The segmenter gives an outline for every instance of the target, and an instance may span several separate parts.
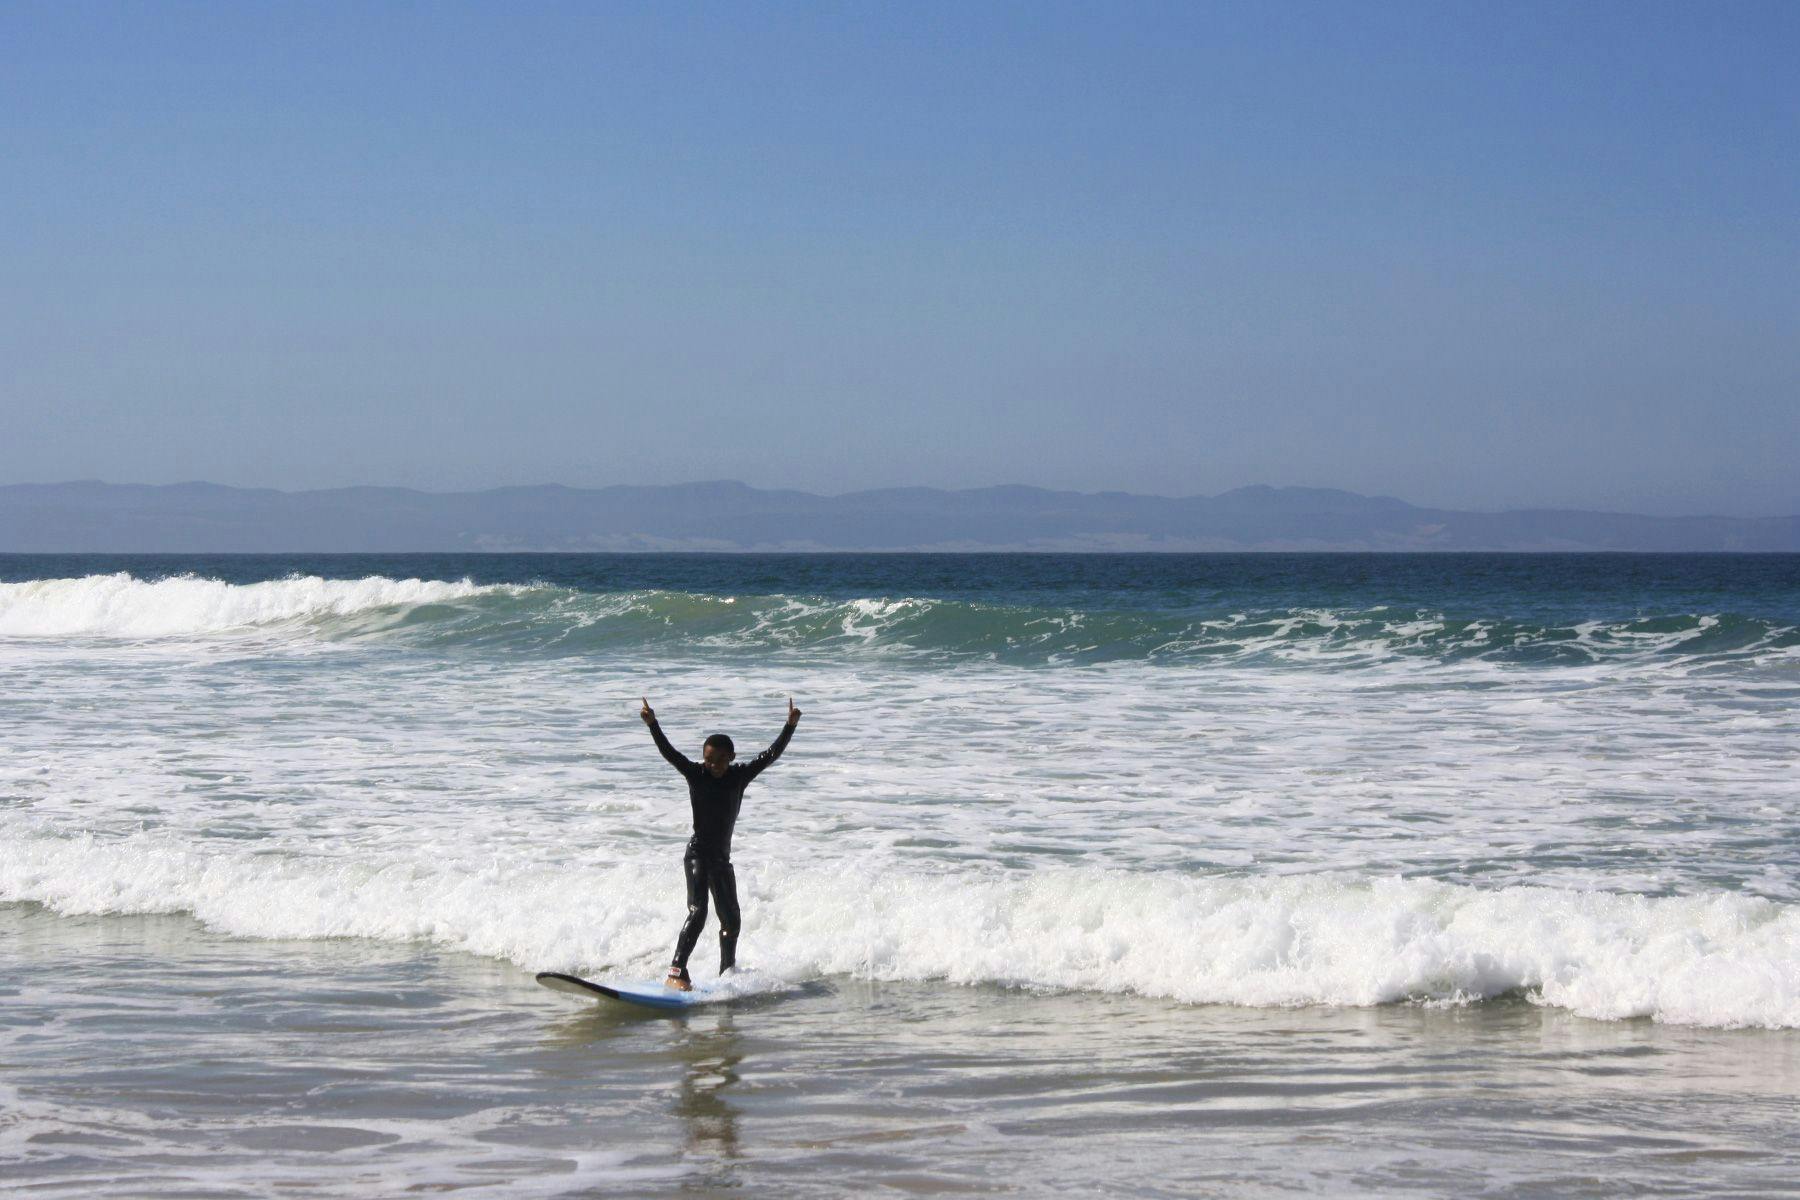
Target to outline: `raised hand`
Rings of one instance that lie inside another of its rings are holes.
[[[647,698],[642,698],[642,707],[639,715],[646,725],[650,725],[654,723],[656,719],[654,712],[648,704]]]
[[[788,711],[786,720],[786,724],[790,726],[796,726],[802,714],[800,710],[794,706],[790,696],[787,700]]]

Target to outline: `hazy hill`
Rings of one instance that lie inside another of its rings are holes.
[[[1211,497],[1168,498],[1115,492],[1081,493],[1017,486],[956,490],[899,487],[828,496],[720,482],[579,489],[548,485],[451,494],[371,487],[293,492],[192,483],[164,487],[88,482],[0,486],[0,552],[191,552],[557,550],[1457,550],[1800,551],[1800,517],[1749,519],[1718,517],[1669,518],[1564,510],[1526,510],[1486,513],[1434,509],[1332,489],[1245,487]]]

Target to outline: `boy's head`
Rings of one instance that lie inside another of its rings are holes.
[[[703,763],[706,769],[716,777],[722,776],[735,757],[735,749],[731,737],[721,733],[716,733],[708,736],[703,744]]]

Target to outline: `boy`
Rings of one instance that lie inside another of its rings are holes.
[[[718,913],[720,928],[721,975],[733,968],[740,916],[729,853],[731,838],[745,787],[780,756],[791,738],[801,714],[789,698],[785,728],[769,748],[745,765],[734,765],[735,751],[730,737],[715,732],[704,741],[702,762],[698,765],[675,750],[662,731],[646,697],[639,715],[649,728],[660,754],[687,779],[695,831],[683,855],[689,909],[680,932],[666,986],[686,991],[692,988],[686,965],[706,920],[709,889]]]

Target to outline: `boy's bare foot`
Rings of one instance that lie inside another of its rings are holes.
[[[692,982],[685,971],[672,969],[665,980],[665,986],[682,991],[692,991]]]

